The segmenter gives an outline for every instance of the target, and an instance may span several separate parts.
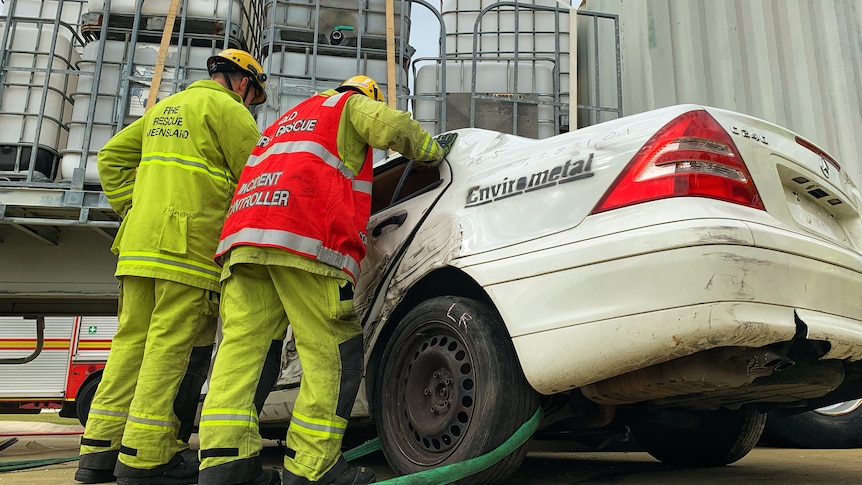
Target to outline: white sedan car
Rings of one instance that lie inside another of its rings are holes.
[[[388,463],[399,473],[410,473],[461,461],[494,450],[541,407],[543,414],[539,432],[586,440],[628,430],[649,453],[666,463],[690,466],[726,465],[745,456],[759,440],[767,410],[805,410],[862,397],[862,275],[860,193],[835,159],[812,143],[778,126],[733,112],[694,105],[681,105],[618,119],[540,141],[478,129],[462,129],[445,162],[435,169],[419,168],[403,157],[393,156],[375,168],[369,247],[354,299],[365,329],[367,373],[353,415],[374,419]],[[517,469],[527,450],[524,446],[490,468],[459,483],[494,483]],[[262,422],[283,421],[288,415],[297,380],[271,394]]]

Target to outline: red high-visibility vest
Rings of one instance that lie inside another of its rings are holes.
[[[355,282],[359,275],[360,263],[366,252],[367,223],[370,216],[373,169],[372,148],[368,149],[362,169],[356,177],[338,156],[337,141],[338,127],[346,101],[354,92],[350,91],[331,96],[316,95],[294,107],[264,131],[260,141],[253,151],[242,173],[225,222],[215,260],[221,264],[222,257],[232,248],[245,245],[279,248],[337,267],[349,273]]]

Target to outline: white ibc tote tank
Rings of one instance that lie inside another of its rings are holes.
[[[78,66],[81,72],[77,90],[74,94],[74,107],[69,125],[69,142],[61,160],[60,176],[62,180],[71,180],[81,161],[85,139],[90,139],[84,182],[88,184],[99,184],[99,178],[96,163],[98,151],[115,132],[144,114],[150,90],[149,80],[153,77],[160,44],[138,42],[134,44],[134,55],[130,74],[132,79],[127,85],[127,92],[123,93],[123,70],[128,67],[128,42],[112,40],[97,40],[87,44]],[[205,60],[216,52],[210,47],[178,46],[170,45],[167,51],[157,101],[182,89],[195,80],[208,78]],[[92,88],[95,82],[99,82],[94,108],[91,112]],[[103,42],[102,67],[99,73],[95,71]],[[87,138],[87,119],[92,118],[92,127],[89,138]],[[119,105],[124,98],[125,105]]]
[[[267,86],[267,91],[270,98],[265,105],[257,109],[258,126],[263,129],[276,120],[290,108],[317,92],[337,87],[342,81],[360,72],[378,81],[384,91],[388,95],[385,85],[387,77],[387,61],[382,59],[358,59],[344,57],[319,55],[315,58],[302,52],[279,51],[266,57],[262,66],[278,75],[270,76]],[[402,68],[402,77],[406,80],[408,75],[406,68]],[[405,86],[400,94],[404,95],[408,94]]]
[[[219,0],[189,0],[180,3],[185,5],[185,17],[227,19],[229,14],[232,23],[240,24],[248,15],[250,0],[239,1]],[[141,6],[141,14],[149,16],[165,16],[169,9],[172,0],[144,0]],[[110,0],[110,13],[117,14],[134,15],[137,10],[137,5],[140,0]],[[104,11],[104,0],[88,0],[89,12],[95,12]]]
[[[0,176],[18,178],[25,177],[29,166],[31,149],[35,148],[37,152],[36,167],[36,181],[49,181],[55,176],[57,152],[66,144],[67,134],[63,126],[70,119],[72,104],[66,93],[76,88],[77,76],[72,73],[73,65],[78,59],[78,54],[72,44],[71,32],[61,29],[55,33],[53,24],[14,20],[8,25],[0,25],[7,32],[4,65],[8,66],[0,90],[0,167]],[[20,162],[16,164],[18,146],[22,150]]]
[[[76,170],[85,165],[83,183],[89,185],[98,185],[97,152],[112,135],[145,113],[160,46],[158,41],[139,33],[136,41],[131,39],[132,29],[129,19],[165,18],[172,0],[111,0],[109,6],[105,0],[87,0],[87,33],[93,38],[84,48],[79,68],[80,79],[77,91],[73,94],[74,108],[69,127],[69,141],[62,155],[59,173],[61,181],[76,180]],[[168,46],[156,101],[183,89],[196,80],[207,78],[206,59],[220,50],[225,41],[232,47],[239,47],[243,37],[251,38],[251,23],[259,24],[260,0],[182,0],[174,26],[180,25],[183,30],[173,38]],[[227,21],[234,25],[227,40],[214,26]],[[110,14],[109,27],[104,39],[100,39],[102,16]],[[177,35],[184,40],[182,46],[177,44]],[[141,26],[150,24],[140,21]]]
[[[381,37],[386,35],[385,20],[385,0],[282,0],[267,0],[265,5],[266,15],[266,26],[271,24],[302,29],[313,30],[317,27],[319,33],[328,36],[338,26],[349,26],[354,28],[351,35],[355,36],[358,34]],[[410,33],[410,1],[394,1],[394,32],[396,37],[400,36],[403,28],[405,36]]]
[[[82,11],[82,0],[17,0],[12,7],[12,14],[18,17],[33,17],[43,19],[54,20],[59,15],[59,20],[70,25],[75,25],[79,22]],[[0,12],[6,14],[11,4],[8,0],[0,3]]]
[[[292,107],[315,93],[336,87],[345,79],[360,74],[369,76],[379,83],[384,92],[388,94],[385,26],[386,0],[270,0],[266,2],[262,44],[264,55],[262,63],[269,76],[267,91],[269,98],[266,104],[257,109],[258,126],[263,130]],[[409,94],[407,87],[409,59],[414,49],[405,43],[410,33],[410,1],[394,0],[396,55],[399,67],[396,76],[401,95]]]
[[[518,108],[518,133],[527,136],[542,138],[556,134],[555,113],[551,103],[568,103],[570,63],[569,14],[565,6],[553,0],[529,0],[517,2],[526,6],[548,7],[561,10],[520,8],[516,11],[512,5],[492,7],[499,2],[491,0],[442,0],[441,13],[446,31],[445,45],[447,62],[446,68],[447,114],[447,130],[467,126],[470,114],[470,94],[473,83],[472,64],[474,49],[476,54],[476,94],[506,99],[524,101]],[[418,69],[416,77],[416,96],[439,94],[440,68],[433,65],[425,65]],[[415,114],[429,130],[435,131],[439,122],[435,101],[417,100],[415,104]],[[509,119],[508,128],[502,128],[503,120],[489,116],[488,122],[495,121],[502,126],[488,127],[503,131],[512,129],[512,123]],[[476,22],[484,8],[490,8],[481,18],[477,27]],[[481,120],[477,119],[477,126],[481,126]]]
[[[485,104],[479,99],[476,108],[477,127],[510,133],[513,125],[514,88],[517,80],[519,105],[518,112],[518,135],[534,138],[546,138],[554,135],[553,105],[535,103],[542,100],[550,103],[553,99],[553,71],[549,65],[539,65],[522,62],[516,70],[513,62],[477,62],[476,81],[477,93],[493,95],[496,99]],[[470,61],[446,63],[447,130],[468,126],[471,113],[470,96],[473,75]],[[419,68],[415,84],[416,95],[434,93],[438,90],[439,68],[433,64]],[[414,117],[428,130],[433,133],[439,131],[435,110],[436,101],[417,99],[414,103]]]

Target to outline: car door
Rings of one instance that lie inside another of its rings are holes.
[[[354,303],[363,326],[377,319],[386,289],[404,249],[433,206],[449,185],[451,178],[449,165],[445,161],[435,168],[419,167],[407,158],[398,156],[387,161],[375,168],[372,195],[372,213],[368,225],[368,248],[366,256],[363,260]]]

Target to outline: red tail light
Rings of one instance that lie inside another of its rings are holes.
[[[698,110],[681,115],[660,129],[636,154],[595,207],[592,213],[597,213],[654,200],[675,197],[706,197],[735,203],[758,209],[765,210],[758,192],[744,163],[728,133],[706,111]]]

